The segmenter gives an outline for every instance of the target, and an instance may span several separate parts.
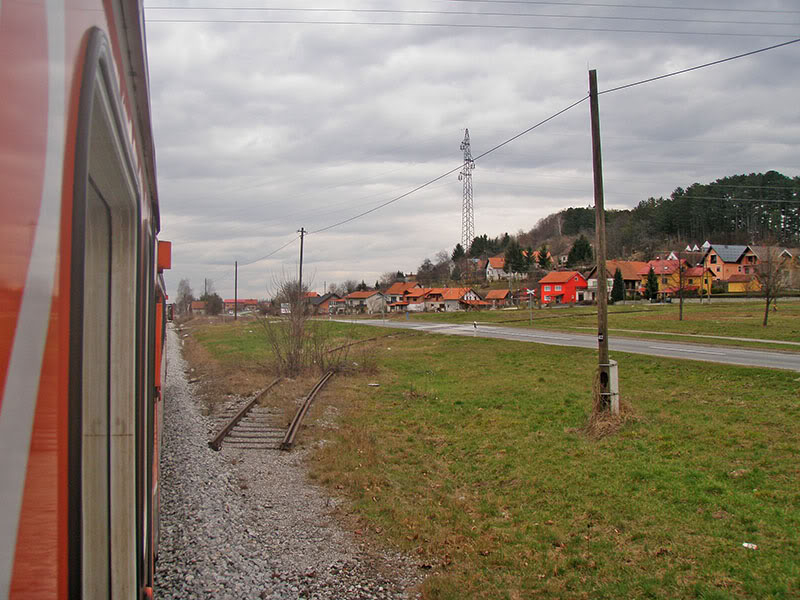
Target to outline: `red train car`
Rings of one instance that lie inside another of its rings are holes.
[[[169,267],[170,244],[156,240],[160,225],[150,113],[143,10],[140,0],[44,0],[40,2],[0,0],[0,267],[0,598],[144,598],[152,595],[153,563],[158,535],[158,465],[165,298],[162,270]]]

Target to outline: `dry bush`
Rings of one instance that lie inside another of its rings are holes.
[[[619,398],[619,414],[613,414],[608,404],[607,406],[600,394],[601,387],[600,382],[600,371],[599,367],[595,374],[592,388],[593,406],[588,422],[581,430],[584,434],[593,439],[599,439],[615,433],[624,425],[629,422],[635,422],[640,420],[629,403]]]
[[[323,322],[310,320],[312,313],[311,306],[300,290],[297,282],[285,281],[278,285],[277,301],[289,304],[290,313],[277,318],[264,317],[259,320],[273,354],[277,372],[285,377],[293,377],[309,368],[324,372],[330,370],[341,371],[350,365],[351,344],[334,346],[335,340],[329,327]],[[366,349],[361,358],[369,364],[377,365],[377,358],[368,359]]]

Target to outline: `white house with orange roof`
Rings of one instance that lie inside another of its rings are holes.
[[[384,294],[377,290],[370,290],[366,291],[355,291],[345,296],[347,307],[350,312],[367,313],[372,314],[382,312],[385,308],[386,304]]]

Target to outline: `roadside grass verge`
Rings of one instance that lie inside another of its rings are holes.
[[[677,336],[671,339],[692,343],[731,345],[749,347],[770,347],[787,351],[800,351],[800,346],[769,344],[768,340],[800,342],[800,302],[779,302],[779,311],[770,313],[767,327],[762,326],[764,303],[755,301],[743,303],[684,304],[684,321],[678,321],[678,305],[652,305],[646,304],[609,306],[608,324],[612,335],[623,335],[627,337],[655,337],[644,332],[669,333],[749,338],[766,341],[758,343]],[[570,331],[592,330],[596,328],[596,307],[577,306],[572,307],[533,309],[532,323],[534,328]],[[513,327],[530,327],[530,312],[526,307],[517,310],[450,313],[423,313],[410,315],[410,319],[454,323],[470,323],[474,321]],[[659,334],[658,339],[668,339]]]
[[[638,416],[615,435],[594,441],[578,431],[588,418],[595,352],[485,339],[414,334],[394,341],[381,352],[375,388],[353,379],[332,441],[316,451],[312,476],[346,498],[365,531],[377,532],[416,557],[430,573],[422,588],[425,599],[612,598],[788,598],[800,595],[800,404],[798,374],[619,354],[621,392]],[[758,550],[744,549],[742,542],[758,543]]]

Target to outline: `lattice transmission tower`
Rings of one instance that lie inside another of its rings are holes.
[[[459,180],[463,181],[462,235],[461,242],[464,251],[468,253],[475,235],[473,203],[472,171],[475,167],[471,154],[469,131],[465,128],[465,137],[460,147],[464,154],[464,162],[461,170],[459,174]]]

